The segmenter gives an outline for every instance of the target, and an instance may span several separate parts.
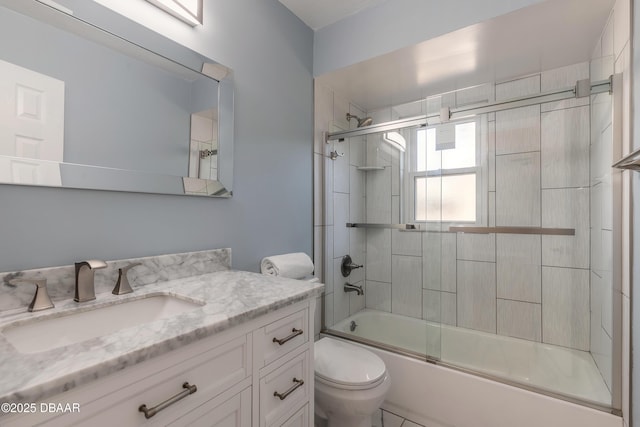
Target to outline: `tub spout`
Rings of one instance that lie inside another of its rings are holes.
[[[348,283],[345,283],[344,286],[344,291],[347,292],[356,292],[358,296],[359,295],[364,295],[364,291],[362,287],[362,286],[353,285]]]

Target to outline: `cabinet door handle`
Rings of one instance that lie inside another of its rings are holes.
[[[291,334],[284,338],[280,339],[274,337],[272,341],[272,342],[277,343],[280,345],[282,345],[299,335],[303,334],[303,330],[299,329],[293,328]]]
[[[304,384],[304,381],[301,379],[297,379],[294,377],[293,379],[294,385],[289,389],[285,392],[281,394],[276,391],[274,393],[274,397],[278,397],[281,401],[287,398],[293,392]]]
[[[144,404],[139,407],[139,411],[144,413],[146,420],[152,417],[162,410],[186,397],[191,394],[195,393],[197,390],[197,385],[191,385],[186,381],[182,386],[185,390],[175,395],[155,406],[151,408],[147,408],[146,404]]]

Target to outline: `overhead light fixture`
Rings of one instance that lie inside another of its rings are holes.
[[[400,151],[405,153],[406,147],[406,141],[404,137],[398,132],[387,132],[383,134],[383,141],[384,141]]]

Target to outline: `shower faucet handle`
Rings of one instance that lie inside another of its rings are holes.
[[[350,256],[351,255],[347,255],[343,257],[341,264],[341,272],[343,276],[344,277],[348,277],[351,273],[351,271],[355,269],[362,268],[363,266],[364,265],[360,265],[353,263],[353,262]]]
[[[130,293],[134,292],[133,291],[128,280],[127,274],[130,269],[137,266],[142,265],[141,263],[132,263],[122,268],[118,268],[119,274],[118,279],[116,284],[112,292],[112,294],[116,295],[120,295]]]

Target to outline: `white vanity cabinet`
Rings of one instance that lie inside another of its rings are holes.
[[[254,375],[257,379],[254,391],[254,412],[260,413],[258,427],[282,426],[291,417],[313,398],[313,383],[314,371],[311,361],[312,355],[313,333],[309,333],[309,326],[313,324],[313,310],[306,308],[295,311],[287,316],[282,316],[254,332],[254,342],[256,359],[254,363]]]
[[[258,317],[198,341],[57,395],[44,399],[36,404],[38,409],[41,403],[78,403],[80,412],[67,414],[43,413],[13,415],[0,418],[0,425],[10,427],[42,425],[51,427],[74,426],[215,426],[234,427],[313,426],[313,330],[315,297]],[[147,419],[139,409],[144,404],[148,410],[160,406],[171,398],[174,402]],[[198,387],[196,392],[189,394],[189,386]]]

